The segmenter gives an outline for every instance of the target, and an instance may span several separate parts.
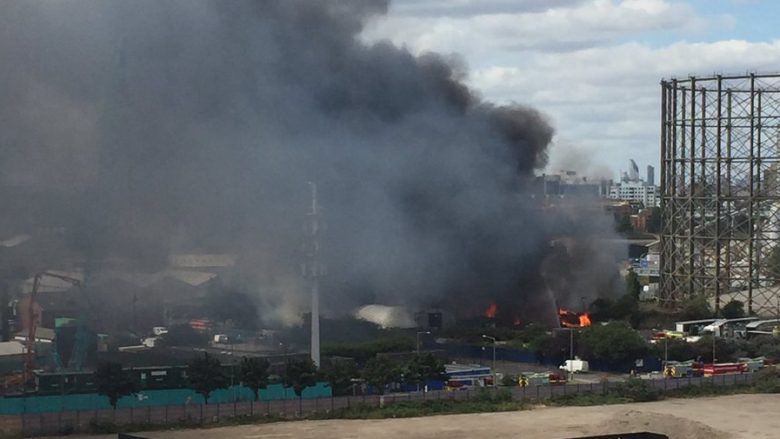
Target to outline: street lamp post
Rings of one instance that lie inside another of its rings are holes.
[[[712,337],[712,364],[714,365],[716,362],[716,335],[715,328],[713,328]]]
[[[493,346],[492,367],[493,382],[493,386],[497,386],[496,367],[496,341],[497,341],[495,337],[491,337],[483,334],[482,337],[491,341]]]
[[[235,366],[234,345],[234,341],[231,337],[230,342],[230,359],[231,363],[230,372],[231,373],[230,380],[230,386],[232,393],[232,397],[234,402],[237,400],[236,391],[234,384],[235,376]]]
[[[668,337],[665,333],[664,340],[664,365],[663,370],[665,375],[668,364]]]
[[[420,353],[420,335],[422,334],[426,334],[428,335],[432,333],[429,331],[418,331],[416,335],[416,352],[418,356]]]
[[[574,365],[573,346],[574,348],[573,338],[574,328],[570,328],[570,351],[569,368],[568,366],[569,372],[569,382],[573,381],[573,376],[574,370],[573,372]]]

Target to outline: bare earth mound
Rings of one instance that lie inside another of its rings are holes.
[[[588,432],[588,434],[606,434],[640,432],[645,431],[667,435],[671,438],[700,439],[725,439],[734,437],[724,432],[716,430],[700,422],[667,414],[644,412],[637,410],[628,410],[617,414],[601,425]]]
[[[140,436],[156,439],[277,438],[315,438],[330,439],[353,438],[388,439],[469,438],[524,438],[558,439],[597,434],[649,431],[668,435],[672,439],[759,439],[780,438],[780,395],[733,395],[713,398],[679,399],[649,403],[584,407],[542,408],[528,411],[440,416],[402,419],[305,421],[206,429],[139,433]]]

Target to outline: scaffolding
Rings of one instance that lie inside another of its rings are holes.
[[[663,225],[661,239],[660,298],[668,304],[674,304],[693,296],[704,296],[716,310],[732,300],[743,301],[746,311],[769,315],[780,314],[780,204],[778,133],[780,129],[780,74],[768,75],[751,74],[743,76],[694,77],[662,81],[661,130],[661,202]]]

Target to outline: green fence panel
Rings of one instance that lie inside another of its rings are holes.
[[[0,414],[5,415],[67,411],[78,411],[104,409],[111,408],[107,397],[92,393],[87,394],[75,394],[0,398]],[[123,397],[118,402],[118,408],[182,405],[189,404],[200,404],[204,402],[202,396],[189,389],[165,389],[161,390],[147,390],[136,395]],[[247,401],[255,399],[251,389],[241,386],[234,386],[227,389],[222,389],[212,392],[209,399],[209,403],[223,403],[236,401]],[[273,384],[260,391],[260,400],[268,400],[298,399],[293,390],[280,384]],[[305,389],[302,396],[306,399],[328,397],[332,395],[330,385],[321,382],[314,386]]]

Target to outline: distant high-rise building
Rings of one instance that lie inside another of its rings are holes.
[[[607,194],[607,198],[628,201],[639,201],[643,203],[645,207],[657,207],[660,203],[660,197],[658,189],[655,185],[654,178],[654,166],[647,166],[647,177],[646,181],[642,181],[639,176],[639,169],[635,161],[632,158],[629,162],[629,168],[628,172],[624,172],[620,182],[610,185]]]
[[[632,182],[636,182],[639,181],[639,169],[636,163],[633,159],[630,159],[628,175],[628,180]]]

